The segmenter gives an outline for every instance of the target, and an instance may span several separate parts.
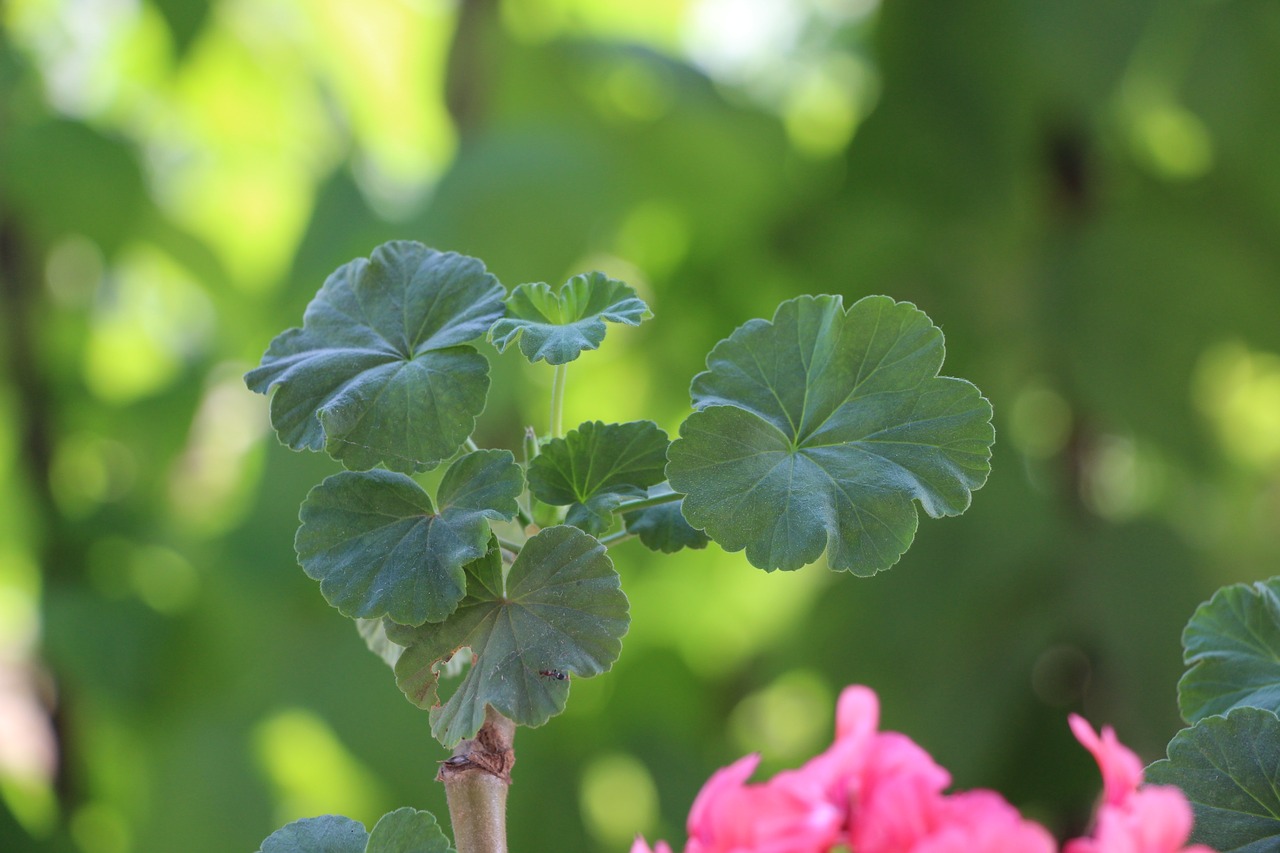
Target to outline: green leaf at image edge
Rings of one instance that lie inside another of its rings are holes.
[[[551,674],[593,676],[608,670],[617,657],[629,624],[628,603],[603,545],[575,527],[562,525],[544,529],[527,541],[508,572],[504,589],[500,550],[494,541],[485,557],[467,566],[467,596],[447,620],[414,628],[387,623],[388,639],[406,648],[395,666],[398,685],[413,704],[430,711],[433,736],[447,747],[475,734],[483,723],[486,704],[521,725],[537,726],[564,709],[570,681]],[[477,659],[451,696],[441,706],[438,694],[438,667],[462,647],[470,647]]]
[[[384,815],[369,834],[360,822],[341,816],[329,815],[295,821],[276,831],[263,842],[258,853],[450,853],[452,846],[431,812],[405,807]]]
[[[363,824],[343,816],[328,815],[319,817],[301,819],[293,822],[272,833],[262,844],[258,853],[364,853],[368,835]]]
[[[918,523],[914,499],[933,517],[961,514],[988,476],[994,434],[991,405],[970,382],[937,375],[944,358],[943,335],[916,306],[882,297],[865,297],[845,311],[839,295],[796,298],[780,304],[772,322],[753,319],[717,345],[708,358],[708,370],[695,377],[690,390],[697,410],[685,420],[669,451],[668,478],[673,489],[684,494],[683,515],[729,551],[744,550],[750,563],[766,570],[800,568],[826,554],[830,568],[867,576],[892,566],[909,547]]]
[[[519,510],[515,498],[523,491],[523,472],[508,450],[482,450],[463,455],[450,466],[438,488],[439,508],[435,510],[427,493],[406,475],[389,471],[343,472],[329,477],[309,493],[300,510],[301,525],[294,541],[299,560],[308,576],[319,581],[325,599],[347,617],[368,619],[385,616],[409,626],[446,618],[466,592],[464,565],[485,555],[491,534],[489,520],[511,520]]]
[[[528,479],[531,495],[545,504],[569,507],[567,522],[598,536],[612,525],[612,511],[627,498],[643,498],[648,488],[664,481],[669,441],[666,433],[649,420],[610,425],[596,421],[584,423],[561,438],[549,440],[529,465]]]
[[[451,253],[441,253],[415,242],[397,241],[376,248],[369,259],[355,259],[332,273],[305,311],[303,327],[287,330],[272,341],[259,367],[246,373],[245,380],[251,391],[272,393],[271,421],[281,441],[293,449],[324,450],[351,470],[365,470],[380,464],[405,473],[428,470],[454,454],[471,433],[476,418],[484,408],[489,384],[487,359],[467,343],[485,334],[493,321],[502,315],[504,289],[479,260]]]
[[[496,321],[489,332],[489,339],[500,353],[518,339],[520,351],[531,362],[544,360],[553,365],[565,364],[578,358],[582,351],[598,349],[606,334],[605,321],[636,326],[653,314],[629,285],[598,272],[573,276],[556,292],[546,283],[523,284],[515,287],[506,302],[506,316]]]
[[[1191,841],[1207,845],[1218,853],[1272,853],[1280,848],[1280,718],[1269,710],[1239,706],[1225,716],[1209,716],[1177,734],[1168,746],[1168,758],[1156,762],[1146,769],[1145,780],[1152,784],[1175,785],[1183,790],[1191,803],[1195,818]]]
[[[1238,584],[1222,588],[1197,609],[1183,632],[1184,658],[1189,668],[1179,681],[1178,690],[1179,705],[1183,718],[1189,723],[1242,706],[1261,707],[1280,714],[1280,576],[1254,585]]]

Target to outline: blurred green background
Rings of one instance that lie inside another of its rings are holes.
[[[3,0],[0,92],[0,851],[249,851],[284,821],[332,811],[370,823],[397,805],[445,810],[434,767],[445,755],[384,668],[296,566],[292,546],[299,501],[336,463],[280,448],[268,431],[265,402],[240,382],[275,333],[295,324],[328,271],[392,237],[480,256],[507,286],[600,268],[637,286],[657,315],[638,330],[618,329],[570,369],[567,420],[653,418],[672,433],[688,409],[687,384],[716,340],[797,293],[888,294],[922,306],[948,334],[947,372],[974,380],[994,403],[998,437],[992,477],[964,517],[925,522],[899,566],[869,581],[815,567],[771,576],[716,548],[664,558],[629,542],[615,550],[634,623],[614,672],[574,684],[566,714],[520,734],[509,822],[514,850],[625,850],[634,832],[679,840],[691,797],[714,768],[759,749],[768,771],[796,764],[828,743],[838,689],[857,681],[880,691],[886,727],[911,733],[968,787],[994,787],[1059,833],[1079,831],[1100,780],[1064,723],[1070,710],[1110,724],[1149,761],[1175,732],[1180,627],[1216,586],[1275,574],[1280,524],[1280,6],[1266,0],[970,0],[464,0]],[[524,423],[543,424],[551,371],[487,349],[496,372],[479,444],[517,448]]]

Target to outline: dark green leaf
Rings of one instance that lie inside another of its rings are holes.
[[[683,548],[704,549],[709,540],[705,532],[693,528],[685,519],[681,511],[682,499],[623,514],[628,532],[637,535],[644,546],[652,550],[673,553]],[[673,493],[668,483],[663,483],[648,489],[647,497],[657,497]]]
[[[520,350],[531,363],[545,359],[549,364],[558,365],[575,360],[583,350],[595,350],[605,338],[607,321],[635,326],[653,314],[630,286],[597,271],[572,277],[556,292],[546,283],[523,284],[515,288],[507,300],[506,316],[494,323],[488,336],[500,353],[518,338]]]
[[[826,553],[831,568],[868,576],[893,565],[910,545],[918,522],[913,498],[933,517],[962,513],[989,473],[993,432],[990,405],[967,381],[937,376],[944,354],[942,332],[916,307],[883,297],[865,297],[845,312],[840,296],[819,296],[784,301],[771,322],[753,319],[718,344],[708,358],[708,370],[694,378],[691,391],[697,411],[687,418],[669,452],[668,475],[673,489],[685,493],[684,517],[730,551],[744,549],[751,563],[766,570],[799,568]]]
[[[504,594],[500,553],[495,543],[485,557],[467,566],[467,596],[446,621],[416,628],[387,624],[389,639],[407,648],[395,667],[399,686],[416,706],[431,709],[432,732],[439,741],[449,747],[479,731],[487,704],[522,725],[537,726],[564,709],[569,682],[544,673],[590,676],[606,671],[616,658],[629,623],[627,600],[603,545],[572,526],[561,525],[543,530],[526,542],[508,574]],[[437,667],[466,645],[478,658],[451,697],[439,705]]]
[[[597,421],[584,423],[564,437],[548,441],[529,465],[529,488],[534,497],[546,504],[570,507],[567,522],[596,535],[611,526],[613,509],[625,499],[645,497],[647,487],[663,482],[668,442],[667,434],[650,421],[640,421],[623,424],[607,424]]]
[[[350,469],[365,470],[381,463],[394,470],[405,472],[428,470],[455,453],[472,431],[476,416],[483,410],[489,383],[487,359],[465,343],[482,335],[502,312],[503,288],[478,260],[452,253],[441,253],[411,241],[382,244],[368,260],[356,259],[332,273],[305,312],[303,328],[288,330],[272,341],[259,367],[245,375],[249,388],[262,394],[276,389],[271,404],[271,421],[282,442],[294,449],[324,449]]]
[[[1238,706],[1254,706],[1280,713],[1280,576],[1254,585],[1237,584],[1219,589],[1210,600],[1198,608],[1183,633],[1184,658],[1189,668],[1178,684],[1179,705],[1183,716],[1189,724],[1210,715],[1223,714]]]
[[[383,816],[370,833],[365,853],[449,853],[453,848],[432,813],[406,807],[398,809]]]
[[[1219,853],[1272,853],[1280,848],[1280,718],[1268,710],[1239,706],[1225,716],[1209,716],[1177,734],[1168,746],[1168,758],[1154,763],[1144,773],[1148,783],[1176,785],[1186,793],[1196,814],[1192,842],[1206,844]]]
[[[332,815],[302,819],[289,824],[273,833],[262,843],[259,853],[364,853],[368,835],[362,824],[349,818]]]
[[[308,575],[320,582],[324,598],[352,619],[387,617],[406,625],[441,620],[451,613],[467,591],[463,567],[484,555],[490,536],[489,520],[512,519],[517,511],[516,497],[523,490],[523,474],[510,451],[486,450],[469,453],[453,463],[445,474],[438,493],[440,508],[435,510],[427,494],[408,476],[390,471],[344,472],[331,476],[309,493],[299,513],[302,520],[295,543],[299,561]]]

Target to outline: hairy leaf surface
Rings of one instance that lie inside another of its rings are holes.
[[[684,493],[683,514],[729,551],[745,549],[750,563],[767,570],[800,568],[826,554],[831,568],[868,576],[893,565],[911,544],[917,525],[916,500],[933,517],[962,513],[989,473],[993,432],[991,406],[970,382],[937,375],[944,357],[943,334],[915,306],[882,297],[865,297],[845,312],[840,296],[794,298],[780,305],[772,322],[753,319],[718,344],[708,358],[708,370],[694,378],[690,391],[697,410],[687,418],[669,452],[668,474],[672,488]]]
[[[1190,667],[1180,680],[1178,688],[1180,711],[1188,723],[1241,706],[1261,707],[1280,714],[1280,576],[1254,585],[1238,584],[1222,588],[1196,610],[1183,633],[1184,659]]]
[[[244,377],[250,389],[264,394],[276,390],[271,402],[271,421],[281,441],[294,449],[325,450],[349,469],[362,470],[381,464],[400,472],[425,471],[454,454],[472,432],[475,419],[484,407],[489,383],[487,359],[466,343],[485,334],[492,322],[502,315],[504,289],[479,260],[451,253],[441,253],[415,242],[397,241],[376,248],[369,259],[355,259],[332,273],[305,311],[303,327],[287,330],[272,341],[259,366]]]
[[[627,531],[638,536],[642,544],[650,550],[673,553],[683,548],[704,549],[710,540],[704,532],[692,527],[682,515],[682,499],[626,513],[623,516]],[[674,493],[667,482],[648,489],[646,497],[657,497]]]
[[[494,542],[485,557],[467,566],[467,596],[446,621],[412,628],[388,623],[387,634],[392,641],[406,647],[395,667],[399,687],[416,706],[431,709],[432,734],[447,747],[478,732],[488,704],[521,725],[537,726],[564,709],[571,674],[591,677],[609,669],[619,653],[629,620],[627,600],[603,545],[571,525],[545,528],[526,543],[508,573],[504,592],[500,552]],[[437,668],[462,647],[469,647],[478,658],[450,698],[440,705]]]
[[[1219,853],[1270,853],[1280,848],[1280,718],[1269,710],[1239,706],[1225,716],[1209,716],[1177,734],[1168,746],[1168,758],[1154,763],[1143,774],[1149,783],[1175,785],[1182,789],[1191,802],[1196,820],[1191,841],[1207,845]]]
[[[597,349],[606,335],[605,321],[636,326],[653,314],[629,285],[598,272],[573,276],[556,292],[546,283],[521,284],[513,290],[506,303],[506,316],[494,323],[488,337],[500,353],[518,339],[520,350],[530,362],[545,360],[554,366],[576,360],[583,350]]]
[[[465,565],[484,556],[491,536],[489,520],[509,520],[517,514],[516,498],[523,489],[523,472],[508,450],[483,450],[464,455],[451,465],[440,484],[437,510],[426,492],[406,475],[390,471],[342,472],[326,479],[309,493],[300,511],[302,524],[294,541],[299,560],[309,577],[319,581],[325,599],[347,617],[368,619],[387,616],[397,623],[414,625],[446,618],[466,593]]]
[[[664,481],[668,442],[667,434],[649,420],[611,425],[597,421],[584,423],[564,437],[550,440],[530,463],[528,476],[530,490],[534,497],[546,504],[570,507],[566,521],[593,534],[603,533],[612,523],[612,510],[625,499],[644,497],[648,487]]]
[[[452,846],[432,813],[405,807],[383,815],[370,833],[365,853],[450,853]]]

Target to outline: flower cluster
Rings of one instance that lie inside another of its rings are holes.
[[[761,784],[747,784],[760,759],[750,755],[715,773],[694,800],[687,824],[689,839],[684,853],[825,853],[839,847],[859,853],[1058,853],[1053,837],[1040,825],[1027,820],[997,793],[983,790],[946,794],[952,778],[919,746],[902,734],[878,731],[879,703],[873,690],[854,685],[843,692],[837,706],[836,738],[832,746],[797,770],[786,771]],[[1083,719],[1073,716],[1069,722],[1076,737],[1094,756],[1103,772],[1104,790],[1092,836],[1068,841],[1061,853],[1214,853],[1201,845],[1185,847],[1192,825],[1191,809],[1179,789],[1142,785],[1142,767],[1137,757],[1117,741],[1111,728],[1096,734]],[[665,841],[651,849],[643,839],[637,839],[630,853],[672,853]]]

